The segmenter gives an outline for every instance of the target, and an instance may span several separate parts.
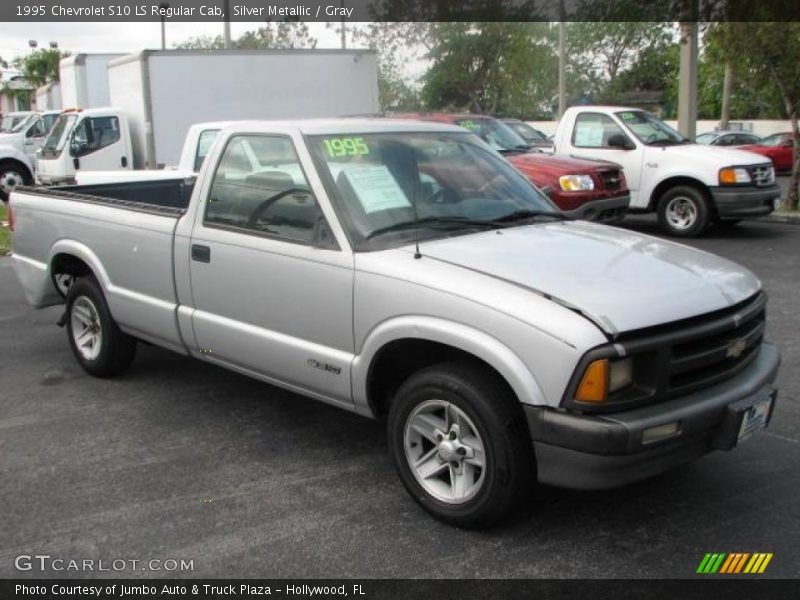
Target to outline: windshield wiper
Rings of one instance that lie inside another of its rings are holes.
[[[486,229],[496,228],[499,225],[494,221],[482,220],[478,220],[461,217],[426,217],[415,220],[400,222],[377,229],[366,235],[364,239],[367,240],[382,234],[416,228],[420,226],[427,227],[434,227],[440,225],[465,225],[471,227],[480,227]]]
[[[529,210],[519,210],[491,220],[490,222],[496,224],[505,224],[542,218],[551,218],[557,220],[565,221],[574,220],[573,218],[560,212]]]

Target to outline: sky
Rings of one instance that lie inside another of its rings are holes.
[[[60,49],[73,53],[86,52],[132,52],[144,49],[159,49],[161,44],[161,22],[133,23],[111,22],[95,23],[20,23],[2,22],[0,26],[0,57],[9,62],[17,56],[30,52],[29,40],[36,40],[41,48],[47,48],[52,40],[57,42]],[[174,22],[166,24],[166,35],[168,48],[189,38],[201,35],[215,35],[223,33],[223,22],[206,23]],[[333,27],[327,28],[325,23],[308,23],[310,34],[318,40],[318,48],[340,48],[339,35]],[[264,22],[231,22],[231,36],[235,39],[248,30],[257,29]]]

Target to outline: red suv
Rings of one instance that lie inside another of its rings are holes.
[[[535,185],[544,191],[564,213],[577,218],[606,222],[620,221],[626,215],[630,198],[621,166],[610,162],[580,159],[537,152],[506,124],[494,118],[483,115],[430,113],[391,114],[392,118],[410,119],[448,123],[457,125],[475,133],[500,153]]]

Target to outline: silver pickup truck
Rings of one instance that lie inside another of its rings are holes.
[[[18,188],[11,196],[15,269],[29,302],[37,307],[65,302],[64,324],[77,362],[91,375],[120,375],[132,361],[139,339],[213,363],[369,417],[386,419],[390,451],[401,479],[411,496],[437,518],[462,526],[483,526],[508,513],[533,481],[580,489],[601,489],[643,479],[717,449],[729,450],[769,422],[774,406],[779,352],[764,340],[766,298],[759,281],[747,270],[714,255],[621,229],[566,219],[551,202],[480,139],[454,126],[406,121],[356,120],[233,123],[220,132],[195,181],[181,179],[44,189]]]

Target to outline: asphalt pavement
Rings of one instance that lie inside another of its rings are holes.
[[[29,310],[6,257],[0,262],[0,577],[89,576],[162,577],[437,577],[462,578],[571,577],[692,577],[706,552],[773,552],[765,577],[800,577],[800,283],[800,226],[746,222],[730,232],[713,231],[689,244],[739,261],[761,277],[770,296],[767,336],[783,350],[779,403],[770,427],[730,453],[719,452],[656,478],[610,492],[584,493],[540,487],[524,509],[495,529],[479,532],[455,529],[432,520],[405,494],[388,456],[383,425],[212,366],[143,344],[132,368],[124,377],[105,381],[86,376],[71,356],[64,331],[55,326],[60,309]],[[113,572],[16,570],[17,556],[39,554],[68,560],[142,561]],[[153,560],[193,561],[192,571],[141,570]],[[637,219],[626,226],[648,233],[655,232],[652,219]]]

